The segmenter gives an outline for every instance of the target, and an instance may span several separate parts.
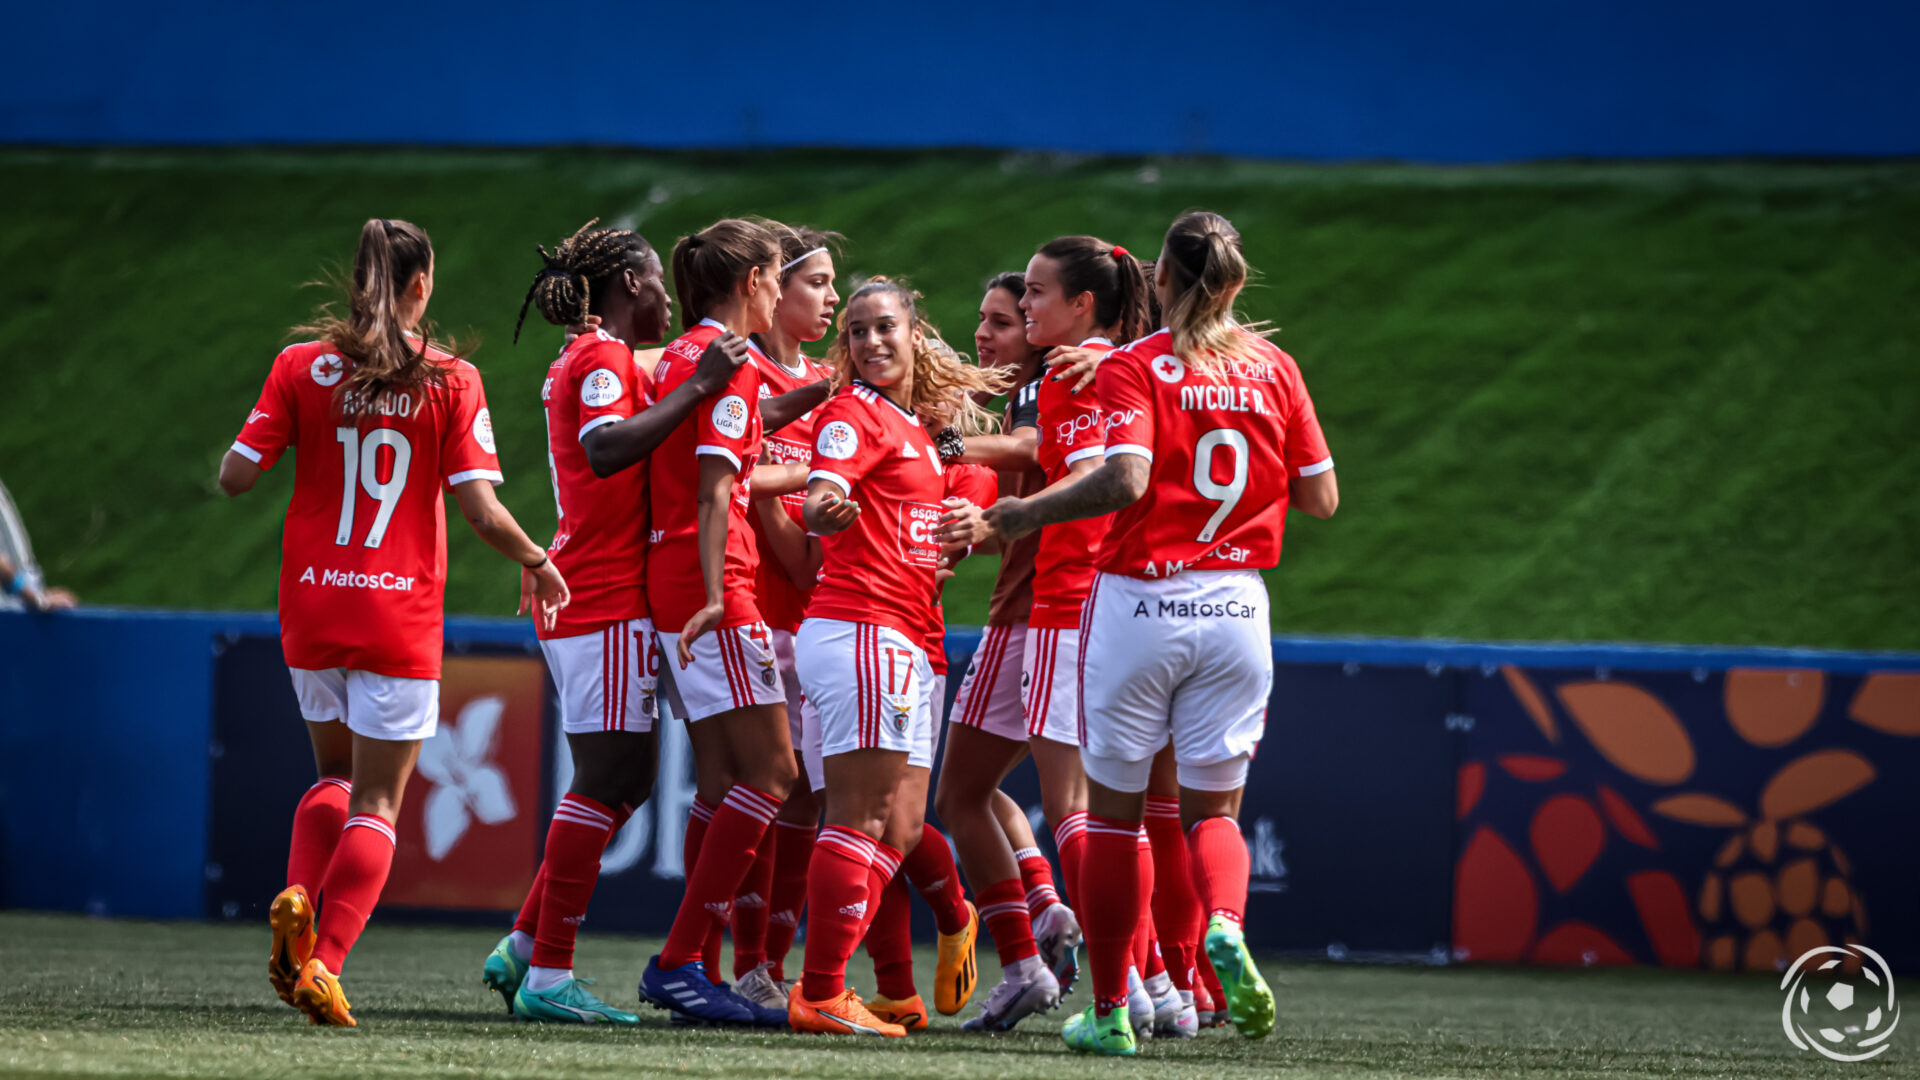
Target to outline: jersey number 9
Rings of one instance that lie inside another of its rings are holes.
[[[1210,542],[1242,498],[1249,479],[1248,440],[1243,432],[1232,428],[1222,428],[1209,431],[1199,437],[1195,445],[1193,481],[1195,489],[1202,497],[1220,503],[1196,539],[1202,543]],[[1233,451],[1233,473],[1230,481],[1223,485],[1214,481],[1212,466],[1215,453],[1222,446]]]

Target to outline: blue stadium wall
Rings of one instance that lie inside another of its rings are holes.
[[[1029,3],[672,4],[582,0],[567,4],[179,3],[78,0],[9,10],[10,61],[0,68],[0,142],[103,144],[375,143],[486,145],[610,144],[655,147],[970,146],[1106,153],[1215,153],[1286,158],[1472,162],[1546,158],[1732,155],[1887,155],[1920,153],[1920,68],[1909,55],[1920,34],[1920,6],[1883,0],[1531,3],[1520,0],[1323,2]]]
[[[1249,929],[1262,948],[1338,958],[1771,968],[1817,942],[1866,941],[1899,966],[1920,963],[1920,848],[1910,841],[1920,787],[1920,655],[1279,638],[1268,732],[1254,762],[1241,823],[1253,855]],[[314,773],[271,616],[86,610],[52,616],[0,613],[0,906],[110,915],[254,921],[281,883],[291,810]],[[506,620],[450,619],[440,732],[427,744],[402,812],[398,857],[381,916],[504,922],[533,879],[548,813],[569,781],[550,683],[527,625]],[[610,846],[590,916],[603,928],[662,933],[678,903],[692,768],[682,725],[665,725],[658,790]],[[948,637],[957,680],[979,636],[959,631]],[[1025,765],[1011,789],[1038,822],[1038,792]]]

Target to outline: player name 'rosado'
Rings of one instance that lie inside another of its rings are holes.
[[[1224,384],[1183,385],[1180,389],[1180,407],[1189,411],[1228,411],[1251,412],[1264,415],[1272,412],[1259,388]]]
[[[1156,610],[1151,610],[1145,601],[1138,601],[1132,617],[1193,618],[1220,618],[1255,619],[1260,615],[1258,609],[1245,603],[1230,600],[1223,602],[1199,602],[1179,600],[1158,600]]]
[[[299,578],[298,582],[325,586],[390,591],[412,591],[416,579],[389,572],[374,574],[328,569],[316,575],[313,567],[308,566]]]

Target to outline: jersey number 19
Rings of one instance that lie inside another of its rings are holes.
[[[362,436],[356,427],[341,426],[336,429],[336,438],[343,448],[344,477],[341,510],[335,543],[342,546],[350,544],[353,530],[358,487],[380,503],[376,517],[364,540],[366,548],[379,548],[404,490],[412,453],[410,442],[402,432],[391,428],[374,428]],[[390,478],[384,482],[379,481],[379,449],[383,446],[392,447],[393,463]]]

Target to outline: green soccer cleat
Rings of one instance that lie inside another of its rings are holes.
[[[1102,1018],[1094,1005],[1085,1010],[1068,1018],[1063,1025],[1061,1034],[1068,1047],[1076,1052],[1110,1056],[1136,1056],[1137,1042],[1125,1009],[1117,1009]]]
[[[1225,991],[1228,1015],[1239,1033],[1249,1038],[1263,1038],[1271,1032],[1275,1019],[1275,1005],[1272,993],[1247,952],[1242,931],[1238,925],[1223,916],[1215,915],[1209,923],[1205,937],[1205,951]]]
[[[513,1015],[521,1020],[572,1023],[593,1023],[638,1024],[639,1017],[635,1014],[615,1008],[603,1002],[584,987],[592,980],[569,979],[547,990],[537,991],[522,983],[512,1001]]]
[[[500,994],[510,1015],[514,1015],[514,999],[524,980],[530,964],[516,955],[512,949],[510,935],[501,939],[483,965],[483,982],[489,989]]]

